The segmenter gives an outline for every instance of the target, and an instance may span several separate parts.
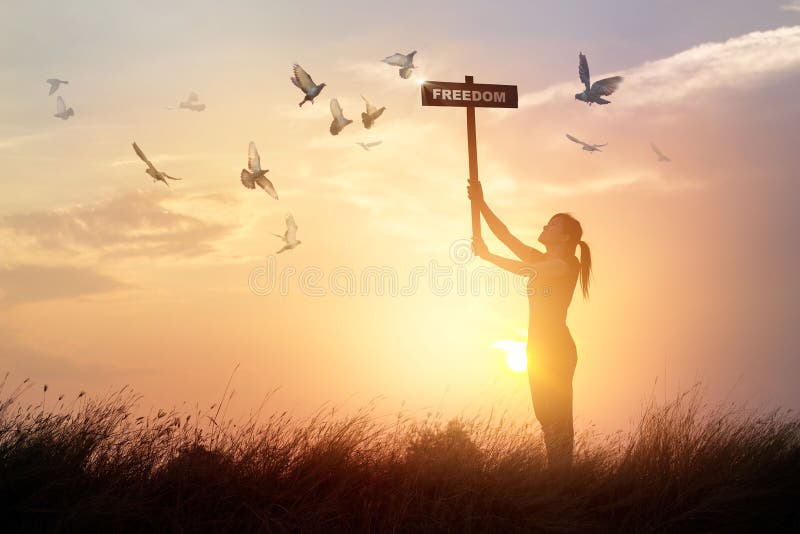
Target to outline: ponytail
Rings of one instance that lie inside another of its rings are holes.
[[[578,244],[580,248],[580,279],[581,287],[584,299],[588,299],[591,269],[591,253],[588,244],[582,240],[579,240]]]
[[[568,212],[560,212],[553,216],[563,217],[570,239],[569,243],[574,243],[580,247],[580,279],[581,287],[584,299],[588,300],[589,287],[592,263],[591,258],[591,253],[588,244],[582,240],[583,231],[580,222]]]

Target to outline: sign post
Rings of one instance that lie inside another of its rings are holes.
[[[478,182],[477,144],[476,137],[475,114],[475,107],[518,108],[518,102],[517,87],[512,85],[475,84],[472,76],[465,76],[465,83],[426,81],[421,85],[422,106],[443,106],[466,107],[467,125],[467,136],[469,171],[469,184],[475,186]],[[477,243],[482,242],[479,207],[473,199],[471,205],[472,229],[473,240]]]

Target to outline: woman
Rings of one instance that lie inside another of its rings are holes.
[[[546,249],[545,253],[526,245],[513,236],[486,204],[480,182],[468,186],[468,197],[480,205],[480,211],[492,231],[520,260],[508,259],[491,253],[482,241],[473,242],[475,254],[512,273],[528,276],[529,320],[527,351],[529,380],[534,412],[542,428],[549,466],[571,466],[573,445],[572,380],[577,360],[576,347],[566,323],[567,311],[579,276],[584,299],[588,298],[589,277],[591,272],[591,257],[589,247],[582,239],[582,229],[580,223],[568,213],[558,213],[552,217],[537,239]],[[580,246],[581,260],[575,257],[576,246]]]

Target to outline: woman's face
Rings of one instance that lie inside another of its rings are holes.
[[[539,242],[546,245],[550,245],[568,241],[569,237],[564,228],[562,217],[554,216],[544,227],[538,239]]]

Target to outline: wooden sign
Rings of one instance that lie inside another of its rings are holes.
[[[517,87],[512,85],[479,84],[431,81],[426,81],[421,86],[423,106],[487,107],[504,108],[518,108],[518,98]]]
[[[465,76],[465,83],[429,81],[424,82],[421,86],[422,106],[443,106],[466,107],[469,174],[469,183],[478,184],[477,146],[475,120],[475,107],[518,108],[518,102],[517,85],[474,84],[472,76]],[[471,205],[471,214],[473,241],[482,243],[479,206],[472,200]]]

